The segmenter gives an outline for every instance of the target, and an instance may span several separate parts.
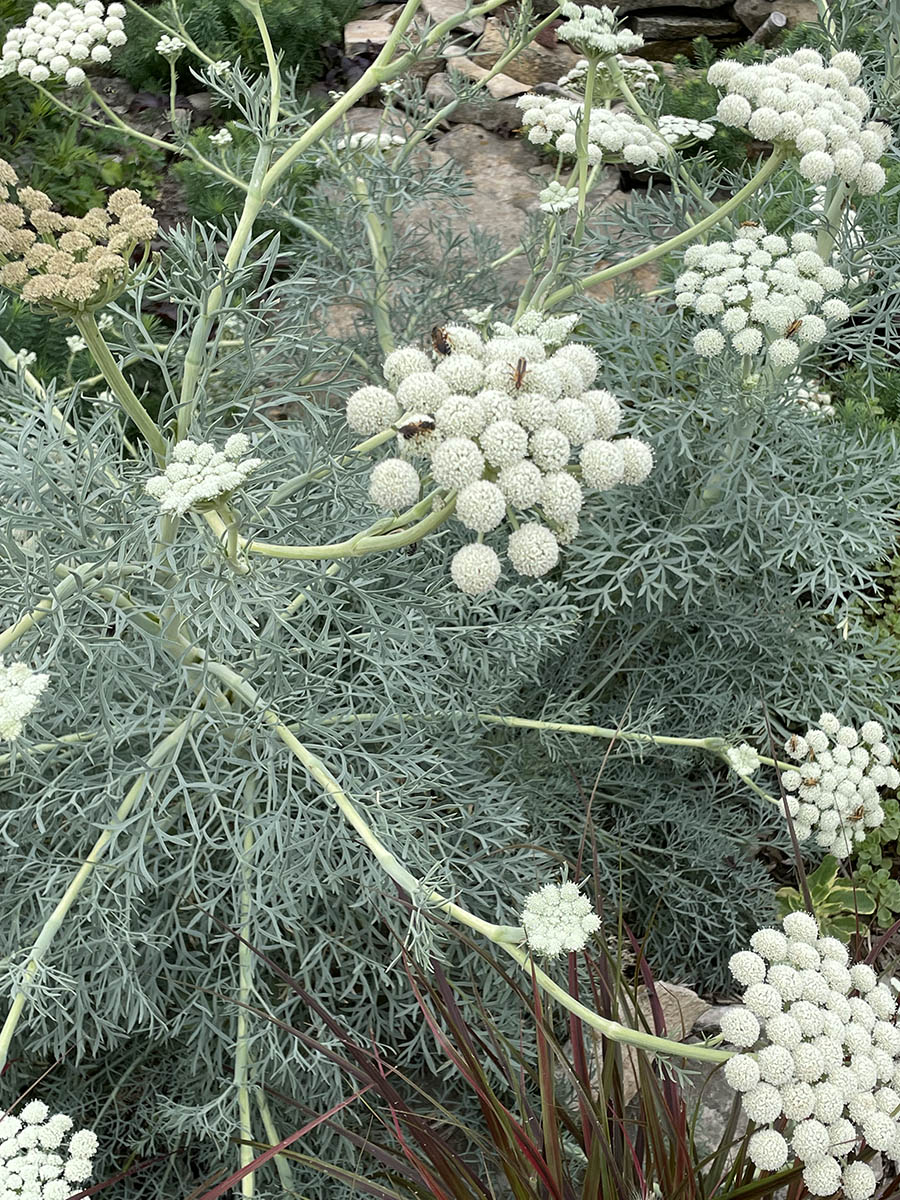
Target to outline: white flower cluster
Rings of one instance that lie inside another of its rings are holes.
[[[861,1137],[869,1148],[900,1160],[900,1028],[896,1025],[897,1000],[868,964],[849,965],[847,949],[835,938],[821,937],[816,919],[804,912],[792,912],[783,919],[783,929],[760,929],[750,940],[751,949],[733,954],[729,965],[734,978],[745,987],[742,1005],[727,1010],[722,1019],[722,1033],[729,1042],[752,1053],[736,1054],[724,1066],[727,1083],[742,1094],[743,1113],[760,1127],[749,1141],[748,1154],[759,1170],[773,1171],[785,1166],[790,1154],[804,1164],[803,1181],[813,1196],[830,1196],[840,1188],[846,1200],[865,1200],[875,1192],[876,1178],[870,1166],[855,1154]],[[784,1118],[783,1132],[771,1127]]]
[[[529,949],[536,954],[554,956],[584,949],[590,935],[601,928],[601,920],[594,912],[590,902],[573,882],[566,882],[561,885],[547,884],[527,897],[521,919]]]
[[[38,704],[41,695],[49,682],[49,676],[35,672],[23,662],[17,662],[5,666],[0,658],[0,739],[13,740],[21,734],[24,720]]]
[[[890,140],[890,127],[878,121],[863,123],[870,108],[870,98],[864,89],[855,85],[862,67],[859,58],[848,50],[834,54],[827,65],[820,54],[811,48],[804,48],[766,63],[746,66],[728,59],[714,63],[708,70],[708,81],[725,92],[716,112],[722,124],[747,130],[752,136],[781,145],[800,155],[799,173],[817,185],[837,176],[865,196],[878,193],[887,181],[879,162]]]
[[[643,46],[644,39],[626,29],[616,29],[616,11],[606,6],[600,8],[587,4],[582,6],[570,1],[561,5],[562,16],[567,19],[555,31],[561,40],[568,42],[581,52],[591,56],[610,56],[629,52]]]
[[[636,166],[656,166],[669,152],[669,142],[642,124],[627,111],[599,107],[591,109],[587,139],[587,160],[592,166],[602,161],[621,162]],[[522,126],[533,144],[551,146],[560,154],[574,157],[577,146],[577,129],[585,111],[582,102],[558,97],[527,94],[517,98],[517,106],[523,111]]]
[[[553,180],[547,187],[540,192],[538,197],[542,211],[552,214],[561,213],[567,211],[577,203],[578,195],[578,188],[567,188],[561,183]]]
[[[210,136],[210,143],[218,147],[226,146],[232,143],[233,139],[231,132],[227,128],[223,127],[214,134]]]
[[[638,57],[627,57],[621,54],[613,56],[628,88],[633,91],[643,89],[657,85],[660,81],[652,65],[645,59]],[[595,77],[594,97],[605,100],[614,98],[618,93],[618,87],[611,74],[607,62],[599,61]],[[584,93],[589,63],[587,59],[580,59],[572,69],[558,79],[557,84],[561,88]]]
[[[803,840],[814,834],[816,844],[840,859],[851,853],[854,842],[862,841],[868,829],[881,825],[885,817],[879,794],[882,787],[896,788],[900,782],[900,773],[891,763],[892,756],[881,725],[875,721],[866,721],[858,732],[853,726],[843,725],[833,713],[822,713],[815,728],[808,729],[804,735],[792,735],[785,744],[785,753],[801,766],[782,772],[781,778],[798,839]]]
[[[377,133],[368,131],[359,131],[340,138],[335,143],[335,149],[354,151],[358,150],[379,149],[384,150],[405,144],[406,138],[398,134],[382,131]]]
[[[160,55],[168,60],[173,61],[178,58],[185,48],[185,42],[176,36],[162,35],[156,44],[155,49]]]
[[[46,1103],[35,1100],[25,1105],[18,1116],[8,1115],[0,1117],[0,1200],[66,1200],[71,1195],[83,1190],[93,1171],[93,1160],[98,1147],[98,1138],[92,1130],[82,1129],[70,1134],[64,1153],[60,1152],[73,1124],[72,1118],[64,1114],[50,1115]]]
[[[826,263],[816,251],[816,238],[808,232],[795,232],[790,239],[768,233],[761,222],[743,222],[734,240],[691,245],[683,256],[686,269],[674,282],[676,306],[716,319],[723,332],[711,326],[696,335],[693,342],[696,353],[710,358],[722,352],[726,345],[725,334],[730,335],[732,347],[742,355],[755,355],[766,345],[768,361],[778,368],[797,362],[802,344],[816,344],[826,336],[829,322],[844,322],[851,313],[846,303],[833,295],[846,284],[841,271]]]
[[[611,441],[621,422],[620,403],[607,391],[591,388],[600,365],[596,354],[584,344],[562,343],[578,317],[550,318],[527,312],[514,328],[497,323],[486,340],[470,326],[450,325],[440,332],[449,352],[432,357],[412,345],[389,353],[382,367],[388,387],[365,386],[349,397],[345,416],[352,430],[367,436],[395,427],[397,456],[376,464],[370,476],[370,496],[375,506],[398,512],[419,502],[423,478],[444,494],[457,493],[455,517],[480,540],[459,550],[451,564],[451,576],[461,590],[473,596],[492,590],[501,575],[500,558],[482,539],[507,521],[512,527],[505,554],[518,574],[537,578],[557,565],[560,547],[574,540],[584,500],[583,487],[600,490],[644,482],[653,466],[651,447],[634,437]],[[515,512],[534,514],[521,524]],[[574,453],[580,458],[580,469],[570,464]],[[412,460],[425,460],[421,472]]]
[[[806,410],[817,414],[823,418],[833,416],[836,412],[833,402],[833,398],[830,392],[822,390],[816,382],[809,380],[804,380],[798,377],[788,382],[786,386],[785,398],[791,402],[796,403]]]
[[[124,29],[125,6],[120,3],[103,4],[101,0],[87,0],[82,4],[73,4],[64,0],[55,7],[43,2],[37,3],[24,26],[9,29],[0,54],[0,77],[16,72],[36,83],[42,83],[53,77],[63,78],[68,86],[77,86],[85,82],[86,75],[80,63],[106,64],[111,58],[111,49],[124,45],[127,39]]]
[[[711,138],[716,131],[712,123],[672,114],[661,114],[657,121],[657,127],[660,134],[665,141],[671,145],[685,144],[689,139],[700,141],[705,141]]]
[[[250,439],[240,432],[228,438],[222,451],[217,450],[211,442],[197,443],[190,439],[184,439],[176,444],[172,452],[172,460],[161,475],[155,476],[146,482],[145,489],[160,505],[162,511],[182,515],[192,508],[207,504],[241,486],[262,461],[258,458],[243,458],[250,446]]]
[[[761,762],[760,757],[756,750],[745,742],[736,747],[730,747],[726,752],[728,763],[737,774],[746,777],[753,775],[758,769]]]

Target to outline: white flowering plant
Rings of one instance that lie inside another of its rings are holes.
[[[46,1085],[53,1105],[96,1116],[103,1156],[119,1167],[134,1151],[180,1148],[162,1190],[184,1194],[235,1144],[245,1200],[264,1187],[253,1146],[281,1141],[293,1101],[331,1112],[347,1097],[330,1061],[280,1037],[294,1017],[275,958],[376,1047],[396,1046],[400,1068],[433,1069],[419,1008],[396,964],[395,930],[373,919],[372,898],[396,887],[409,903],[408,947],[470,969],[481,937],[545,998],[616,1046],[722,1064],[734,1051],[639,1029],[559,983],[602,939],[598,924],[609,895],[646,928],[661,966],[723,989],[730,955],[766,919],[773,885],[759,846],[841,855],[849,871],[860,829],[876,828],[894,787],[900,656],[864,619],[896,540],[900,452],[893,429],[841,409],[842,338],[864,366],[891,349],[900,256],[885,227],[894,151],[863,110],[890,101],[889,43],[833,13],[795,64],[712,72],[726,108],[690,122],[663,112],[645,69],[625,66],[641,39],[609,9],[565,4],[558,32],[587,62],[570,96],[527,94],[520,106],[530,145],[552,146],[557,163],[534,155],[535,178],[499,214],[522,216],[511,247],[460,225],[468,183],[444,131],[459,102],[425,103],[420,76],[463,29],[501,6],[484,0],[432,22],[416,0],[392,8],[384,45],[353,83],[312,108],[281,61],[261,5],[245,0],[267,69],[211,57],[176,19],[88,1],[36,9],[4,38],[7,85],[181,157],[239,197],[236,218],[160,228],[150,203],[127,187],[84,214],[28,183],[28,163],[0,161],[0,285],[11,303],[60,324],[70,340],[66,378],[37,379],[29,347],[0,345],[0,655],[0,833],[9,865],[0,892],[0,1077],[11,1092],[59,1057]],[[164,69],[193,70],[230,119],[207,158],[172,122],[170,141],[131,126],[91,80],[139,20],[150,21]],[[734,173],[687,149],[742,113],[764,150]],[[482,90],[558,18],[522,7],[497,60],[471,83]],[[604,207],[620,163],[653,168],[649,192]],[[311,1194],[311,1178],[276,1157],[282,1191]],[[800,391],[835,397],[831,419],[791,402]],[[865,1158],[837,1160],[844,1186],[862,1192]],[[426,911],[467,932],[464,945],[441,941]],[[595,874],[584,886],[582,830],[589,810]],[[213,934],[212,910],[241,931],[240,948]],[[513,1029],[513,1008],[498,994],[497,1027]],[[246,943],[272,945],[272,961],[254,958]],[[753,1172],[778,1157],[768,1137]],[[766,703],[781,751],[765,739]],[[812,1165],[804,1138],[787,1152]]]

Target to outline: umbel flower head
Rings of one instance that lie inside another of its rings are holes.
[[[805,47],[789,55],[779,56],[765,64],[743,65],[728,59],[716,62],[708,69],[708,81],[725,93],[718,106],[717,117],[725,125],[745,129],[755,137],[780,146],[800,156],[799,171],[808,180],[819,185],[837,176],[865,196],[882,190],[887,179],[879,161],[890,140],[890,128],[880,121],[864,122],[871,105],[867,92],[856,84],[862,67],[858,56],[848,50],[835,53],[827,65],[818,51]]]
[[[818,344],[827,334],[829,325],[846,321],[851,311],[845,302],[834,294],[847,284],[842,273],[819,257],[815,235],[798,230],[789,239],[768,233],[762,222],[745,221],[733,240],[691,245],[683,256],[686,270],[675,279],[675,304],[682,309],[690,309],[716,322],[694,336],[695,352],[710,358],[723,352],[728,335],[732,347],[743,356],[754,356],[765,349],[768,361],[779,369],[796,362],[804,345]]]
[[[561,547],[575,539],[586,489],[599,490],[643,483],[654,466],[651,448],[637,438],[614,439],[623,415],[615,395],[593,387],[600,360],[591,348],[567,340],[579,316],[549,317],[529,311],[513,326],[496,322],[487,336],[468,326],[449,324],[442,332],[442,354],[407,345],[390,353],[382,364],[387,387],[366,385],[348,397],[346,419],[352,429],[365,436],[396,428],[395,454],[372,468],[369,496],[378,508],[401,512],[420,502],[424,481],[431,480],[435,498],[455,496],[457,520],[479,540],[460,549],[451,562],[451,578],[464,593],[477,596],[495,588],[502,570],[498,552],[484,538],[507,525],[506,556],[518,574],[537,579],[556,567]]]
[[[527,897],[521,919],[529,949],[535,954],[551,956],[584,950],[590,935],[601,928],[601,920],[594,912],[590,902],[574,882],[566,882],[561,885],[547,884]]]
[[[69,87],[82,85],[86,79],[85,66],[108,64],[113,50],[125,44],[127,39],[124,29],[125,6],[120,3],[110,3],[107,7],[99,0],[88,0],[74,4],[64,1],[54,7],[44,2],[36,3],[24,26],[9,29],[0,54],[0,78],[14,72],[38,85],[53,79],[63,79]]]
[[[834,713],[822,713],[816,726],[788,739],[785,745],[786,755],[798,764],[797,769],[784,771],[781,777],[798,840],[813,837],[819,847],[838,858],[847,857],[855,843],[863,840],[868,830],[883,824],[885,814],[879,800],[882,787],[896,788],[900,782],[900,773],[892,764],[892,755],[882,726],[876,721],[866,721],[859,731],[850,725],[843,725]]]
[[[626,84],[631,91],[645,89],[657,85],[660,81],[655,69],[647,60],[639,57],[628,57],[618,54],[613,56],[616,65],[624,78]],[[619,93],[618,85],[609,68],[608,60],[601,60],[597,66],[594,83],[594,98],[603,101],[615,99]],[[564,75],[557,80],[558,87],[583,94],[589,65],[588,60],[582,58]]]
[[[590,57],[609,56],[630,52],[643,46],[644,39],[626,29],[617,29],[616,10],[605,6],[598,8],[590,4],[580,5],[570,1],[562,4],[562,16],[567,19],[557,28],[557,36]]]
[[[786,915],[782,929],[761,929],[750,938],[751,949],[733,954],[729,965],[734,978],[745,987],[742,1006],[727,1010],[722,1019],[723,1037],[744,1051],[724,1064],[727,1083],[741,1093],[744,1112],[759,1128],[751,1137],[747,1151],[754,1164],[763,1171],[779,1170],[792,1156],[804,1164],[803,1181],[813,1196],[829,1196],[841,1189],[846,1200],[865,1200],[875,1192],[876,1178],[870,1166],[858,1155],[863,1146],[900,1161],[900,1033],[897,1023],[897,998],[867,964],[850,964],[847,950],[837,939],[821,936],[816,918],[802,911]]]
[[[69,1196],[84,1190],[93,1172],[93,1160],[98,1147],[98,1138],[92,1130],[83,1129],[70,1133],[73,1126],[72,1118],[65,1114],[50,1115],[47,1104],[34,1099],[24,1106],[18,1114],[0,1117],[0,1196],[5,1200],[66,1200]]]
[[[174,446],[172,453],[172,460],[161,475],[154,476],[146,482],[145,489],[160,505],[162,511],[182,515],[192,508],[201,509],[240,487],[263,460],[256,458],[243,458],[250,446],[250,439],[244,434],[233,434],[226,442],[223,450],[219,451],[210,442],[198,443],[186,438]]]
[[[603,162],[653,167],[667,157],[672,145],[683,144],[692,139],[703,140],[712,136],[714,129],[712,125],[686,118],[660,117],[658,131],[648,128],[625,110],[596,107],[591,109],[587,135],[587,160],[592,165]],[[522,125],[531,143],[555,149],[561,155],[572,156],[576,155],[578,127],[583,118],[583,102],[559,97],[529,94],[519,97],[516,103],[523,110]]]
[[[0,739],[13,740],[21,734],[24,720],[38,704],[41,695],[49,682],[49,675],[36,673],[24,663],[18,661],[6,666],[0,658]]]
[[[142,203],[139,192],[123,188],[111,194],[105,208],[93,207],[82,218],[53,212],[52,201],[43,191],[19,185],[15,170],[4,159],[0,161],[0,284],[37,307],[60,313],[73,314],[100,308],[124,290],[130,271],[129,260],[136,247],[147,243],[157,232],[157,223],[150,208]]]

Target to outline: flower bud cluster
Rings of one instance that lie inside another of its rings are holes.
[[[169,61],[174,62],[180,55],[185,48],[185,42],[180,38],[176,36],[162,35],[156,44],[155,48],[158,53]]]
[[[578,317],[550,318],[527,312],[514,327],[497,323],[487,338],[471,327],[451,324],[441,331],[433,358],[415,346],[401,347],[387,356],[383,368],[387,387],[365,386],[349,397],[345,416],[351,428],[366,437],[396,427],[396,456],[378,464],[370,476],[370,496],[375,506],[398,512],[419,502],[423,482],[435,485],[438,495],[456,494],[455,517],[480,540],[459,550],[451,563],[451,575],[458,587],[472,596],[492,590],[501,575],[500,557],[482,538],[509,522],[506,555],[517,573],[537,579],[557,565],[560,547],[576,539],[585,488],[600,490],[644,482],[654,464],[651,448],[636,438],[613,439],[623,415],[616,397],[592,386],[600,364],[596,354],[586,345],[564,341]],[[516,513],[528,514],[521,524]]]
[[[711,137],[715,129],[709,124],[676,117],[659,118],[659,133],[647,127],[625,110],[594,107],[590,113],[587,138],[587,162],[592,165],[605,161],[640,166],[654,167],[667,156],[671,145],[685,142],[687,137],[702,138]],[[575,156],[577,149],[577,132],[585,110],[582,102],[559,97],[527,94],[518,98],[517,105],[523,112],[522,125],[532,143],[554,148],[560,155]]]
[[[816,918],[802,911],[786,915],[782,929],[759,929],[750,940],[751,949],[733,954],[729,965],[734,978],[745,987],[743,1005],[728,1009],[721,1020],[724,1038],[746,1052],[732,1057],[723,1068],[727,1082],[741,1094],[744,1114],[759,1127],[749,1141],[748,1154],[759,1170],[777,1171],[792,1157],[804,1164],[803,1181],[813,1196],[829,1196],[838,1191],[849,1200],[866,1200],[876,1189],[875,1173],[857,1154],[861,1140],[870,1148],[900,1160],[900,1036],[896,998],[868,964],[850,964],[847,949],[835,938],[821,936]]]
[[[744,222],[731,242],[718,241],[690,246],[683,257],[686,269],[674,282],[676,306],[716,319],[721,330],[711,326],[696,335],[693,343],[696,353],[710,358],[724,351],[728,334],[733,348],[742,355],[754,356],[766,346],[768,361],[778,368],[797,362],[802,344],[816,344],[826,336],[829,324],[845,321],[851,312],[844,301],[832,295],[846,284],[841,272],[824,261],[816,251],[816,239],[811,233],[797,232],[789,239],[768,233],[762,222]]]
[[[644,89],[659,84],[659,79],[652,65],[646,59],[618,54],[613,57],[627,87],[632,91]],[[608,60],[601,60],[597,66],[593,90],[595,99],[604,101],[614,99],[619,93],[618,85],[610,70]],[[571,91],[584,93],[589,61],[582,58],[564,75],[557,80],[559,87]]]
[[[832,393],[822,390],[814,381],[799,379],[791,380],[786,388],[786,399],[796,403],[807,411],[815,413],[824,418],[835,415]]]
[[[64,1],[55,7],[43,2],[36,3],[24,26],[9,29],[0,54],[0,78],[15,72],[37,84],[56,78],[64,79],[68,86],[79,86],[85,82],[86,76],[82,65],[105,64],[111,59],[111,49],[124,45],[127,39],[124,29],[125,7],[120,3],[110,3],[107,7],[99,0],[87,0],[79,5]]]
[[[900,773],[891,763],[892,756],[881,725],[875,721],[866,721],[858,731],[851,725],[842,725],[833,713],[822,713],[816,727],[808,729],[804,735],[792,735],[785,744],[785,753],[800,766],[782,773],[781,778],[798,839],[803,840],[813,835],[818,846],[838,858],[844,858],[851,852],[854,842],[862,842],[868,830],[883,824],[885,814],[880,802],[880,788],[896,789],[900,782]]]
[[[0,658],[0,739],[13,740],[21,734],[24,721],[37,705],[41,695],[49,682],[49,676],[35,672],[23,662],[17,662],[5,666]]]
[[[25,301],[70,314],[103,306],[123,289],[132,250],[156,235],[157,223],[150,208],[142,203],[139,192],[123,188],[111,194],[105,208],[93,207],[82,218],[53,212],[51,198],[40,190],[20,186],[14,199],[11,191],[19,185],[16,173],[5,160],[0,159],[0,285],[20,294]]]
[[[146,482],[145,489],[160,505],[162,511],[182,515],[192,508],[201,508],[228,494],[243,484],[251,473],[262,464],[260,458],[243,458],[250,446],[250,439],[244,434],[235,434],[228,438],[222,451],[217,450],[212,443],[197,443],[190,439],[179,441],[173,449],[171,461],[163,474],[153,477]]]
[[[761,760],[757,751],[747,743],[743,742],[739,746],[727,748],[726,755],[729,765],[739,775],[746,777],[753,775],[759,768]]]
[[[887,179],[879,161],[891,139],[888,125],[875,121],[863,124],[872,102],[864,89],[856,85],[861,69],[860,59],[850,50],[835,53],[827,64],[816,50],[804,48],[762,64],[743,65],[728,59],[716,62],[708,69],[708,81],[725,92],[716,112],[722,124],[747,130],[754,137],[775,143],[800,156],[799,171],[803,177],[819,185],[837,176],[865,196],[881,191]]]
[[[83,1191],[93,1171],[93,1160],[98,1147],[98,1138],[92,1130],[82,1129],[70,1134],[73,1124],[72,1118],[65,1114],[49,1115],[48,1105],[35,1099],[24,1106],[18,1115],[0,1116],[0,1199],[5,1200],[66,1200],[69,1196]],[[68,1145],[62,1149],[68,1134]]]
[[[553,180],[548,186],[539,193],[538,197],[542,211],[552,214],[561,213],[567,211],[577,203],[578,195],[578,188],[566,188],[564,184]]]
[[[590,935],[601,928],[601,920],[593,910],[590,902],[573,882],[566,882],[560,885],[547,884],[527,897],[521,919],[529,949],[536,955],[557,956],[563,953],[580,951],[586,947]]]
[[[617,29],[616,10],[603,5],[600,9],[590,4],[580,5],[569,0],[561,5],[562,16],[567,19],[555,30],[560,39],[569,43],[579,51],[592,57],[601,56],[611,56],[632,51],[644,45],[644,38],[626,29]]]

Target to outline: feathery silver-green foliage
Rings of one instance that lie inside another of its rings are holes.
[[[0,377],[0,609],[5,627],[57,588],[67,590],[52,612],[16,644],[15,655],[52,674],[52,685],[0,772],[0,977],[4,998],[16,991],[33,940],[158,743],[192,712],[197,718],[116,831],[31,985],[2,1096],[9,1097],[58,1057],[42,1090],[98,1130],[111,1167],[133,1151],[185,1150],[120,1185],[123,1195],[183,1195],[233,1150],[239,950],[208,913],[274,956],[350,1028],[392,1048],[399,1063],[423,1070],[438,1064],[403,974],[390,966],[410,921],[391,883],[261,717],[223,687],[204,660],[233,664],[339,781],[382,839],[409,868],[491,920],[514,921],[523,896],[577,855],[589,802],[604,899],[645,932],[657,974],[721,987],[728,956],[771,909],[771,887],[757,850],[787,844],[780,816],[722,768],[688,750],[644,749],[481,724],[478,712],[765,741],[764,707],[780,731],[830,707],[858,722],[876,712],[898,730],[897,653],[857,619],[896,544],[900,454],[894,430],[820,418],[785,400],[765,374],[748,389],[733,356],[698,365],[688,318],[640,293],[624,278],[613,301],[575,295],[580,337],[603,356],[600,383],[626,401],[628,430],[654,445],[657,467],[643,487],[602,494],[552,582],[520,583],[474,603],[453,590],[446,564],[461,540],[457,527],[442,527],[412,550],[325,563],[253,557],[249,574],[235,574],[202,519],[185,518],[172,545],[159,544],[159,509],[142,488],[154,465],[140,441],[132,458],[116,410],[89,402],[97,387],[37,399],[20,374]],[[353,387],[380,380],[369,241],[348,177],[361,177],[378,211],[390,196],[394,220],[388,260],[390,322],[398,342],[426,342],[429,325],[490,303],[507,320],[519,298],[500,289],[487,239],[463,238],[447,209],[467,188],[459,169],[417,150],[392,157],[333,149],[304,156],[322,175],[311,197],[280,189],[277,238],[259,221],[252,250],[235,274],[200,375],[195,434],[216,442],[242,428],[264,461],[237,499],[244,536],[305,545],[340,541],[368,525],[367,459],[339,464],[352,443],[340,407]],[[117,358],[135,357],[160,381],[164,421],[173,418],[186,351],[202,305],[221,278],[221,246],[234,230],[192,225],[169,234],[156,271],[116,304]],[[822,372],[880,356],[900,275],[891,194],[856,203],[868,245],[852,328],[819,352]],[[655,189],[623,210],[593,216],[580,246],[554,245],[559,287],[591,270],[598,258],[635,251],[683,226],[696,201]],[[315,1112],[335,1102],[347,1085],[331,1067],[250,1014],[251,1085],[295,1094]],[[736,219],[764,217],[773,233],[808,216],[812,189],[788,167]],[[267,89],[238,72],[207,84],[238,98],[247,126],[265,134]],[[256,962],[250,1002],[291,1023],[298,1011],[288,990]],[[178,316],[165,348],[140,315],[151,299],[174,300]],[[707,195],[745,183],[695,158],[696,178]],[[886,71],[877,24],[864,4],[870,78]],[[350,304],[353,320],[331,334],[337,307]],[[62,407],[76,432],[60,434],[52,405]],[[535,219],[527,252],[534,260],[544,227]],[[66,589],[74,565],[98,570]],[[294,1119],[272,1101],[280,1135]],[[451,963],[466,957],[455,944],[439,944]],[[502,1023],[503,993],[488,995]],[[286,111],[302,111],[287,87]]]

